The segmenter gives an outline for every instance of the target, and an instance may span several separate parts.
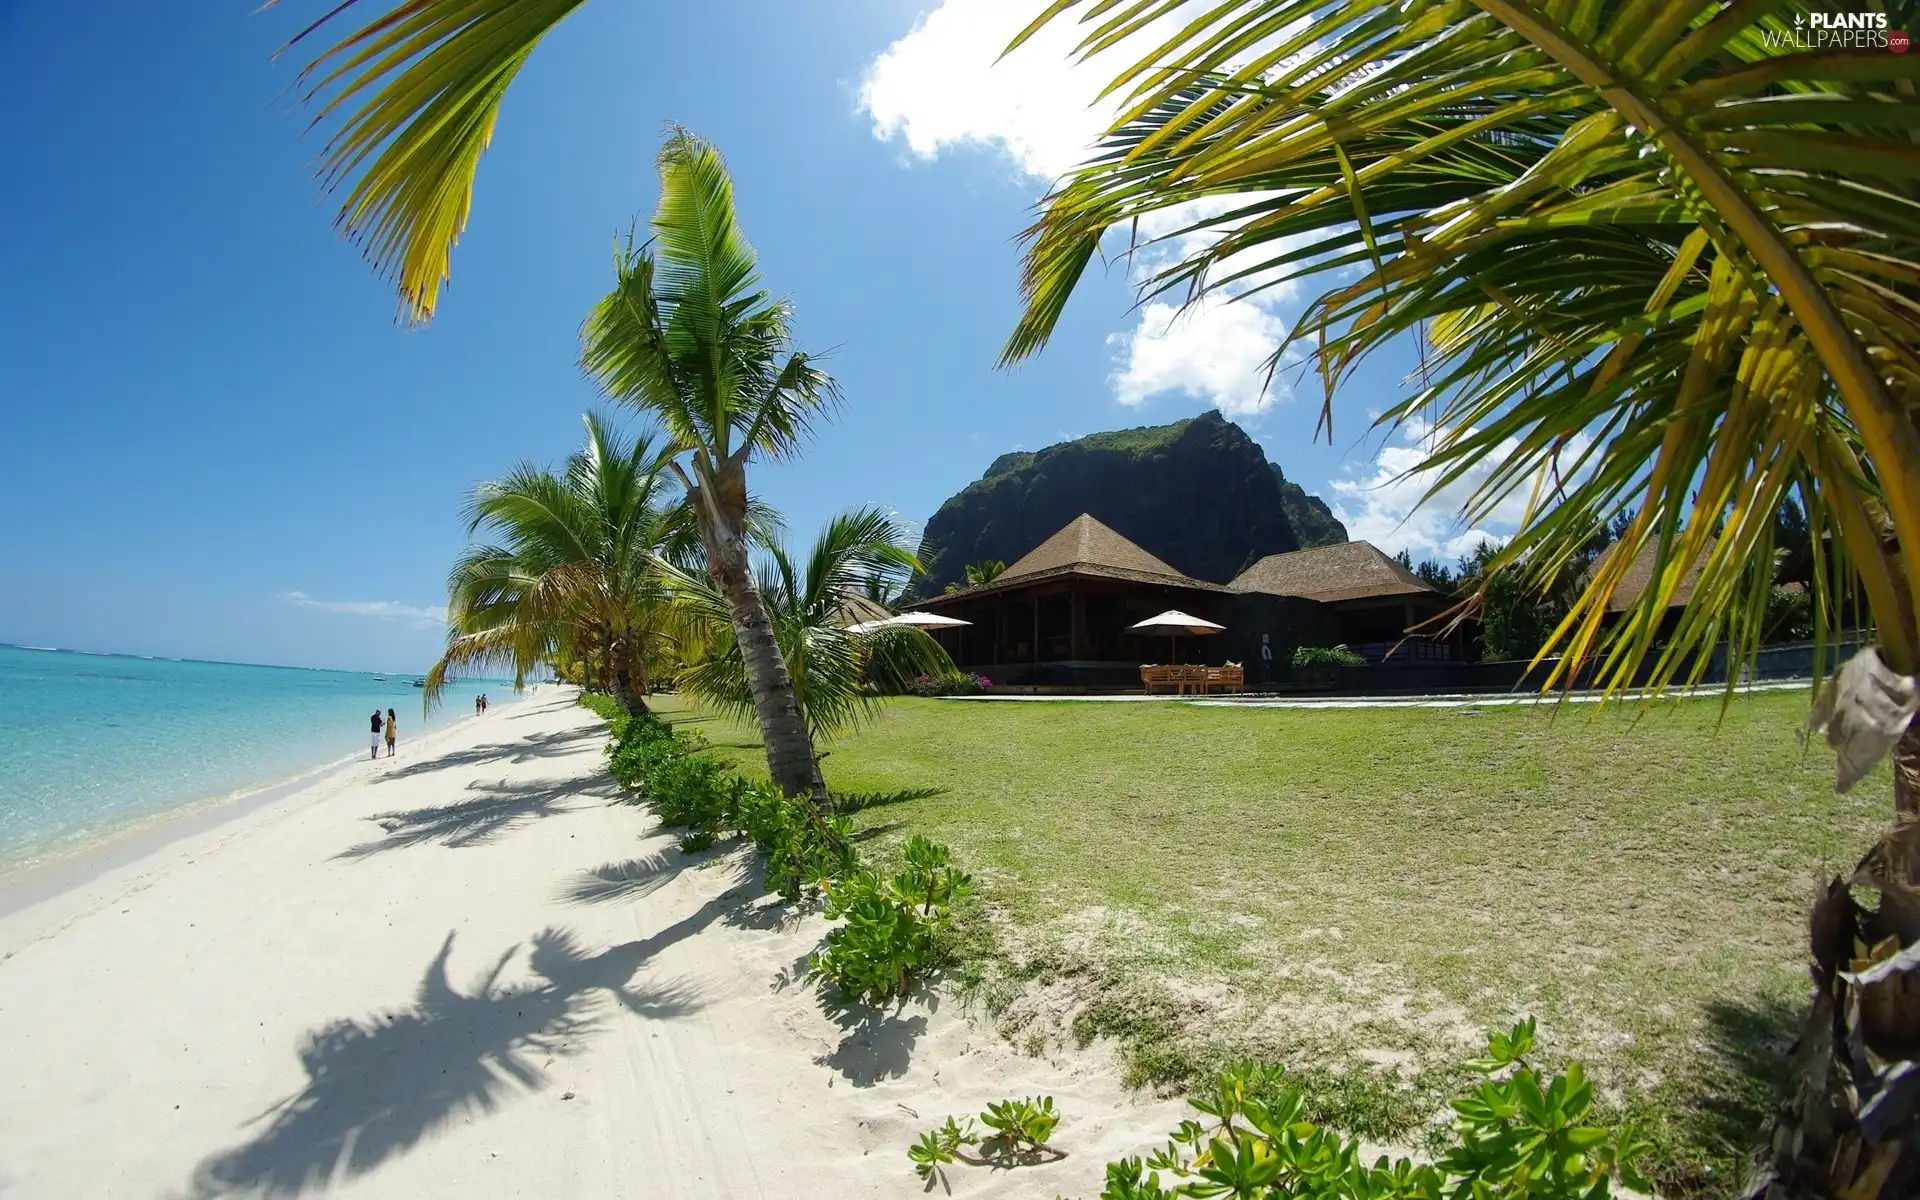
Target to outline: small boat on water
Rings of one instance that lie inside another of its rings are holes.
[[[425,684],[423,679],[417,679],[412,681],[412,686],[416,688],[424,688]]]
[[[373,677],[373,682],[386,682],[388,681],[387,677],[377,675]]]

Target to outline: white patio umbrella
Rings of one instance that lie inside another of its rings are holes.
[[[1181,634],[1198,636],[1224,632],[1224,626],[1175,610],[1169,610],[1128,627],[1128,631],[1146,634],[1166,633],[1169,637],[1170,661],[1175,657],[1175,638]]]
[[[884,624],[909,626],[921,628],[945,628],[967,626],[973,624],[967,621],[922,611],[910,611],[888,619]]]
[[[864,633],[883,628],[907,626],[928,629],[968,626],[971,622],[930,613],[915,611],[880,619],[861,622],[847,627],[849,632]]]

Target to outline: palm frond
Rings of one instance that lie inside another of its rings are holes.
[[[348,187],[335,222],[381,274],[395,278],[402,315],[416,323],[431,319],[449,272],[451,250],[468,222],[477,163],[491,140],[504,94],[539,41],[583,0],[404,0],[314,56],[297,81],[304,103],[317,106],[316,125],[341,117],[321,153],[317,174],[328,191]],[[290,50],[343,17],[359,0],[345,0],[288,42]]]
[[[1421,430],[1430,495],[1471,482],[1467,521],[1522,507],[1525,517],[1494,566],[1548,587],[1621,509],[1637,515],[1541,653],[1561,655],[1549,683],[1596,671],[1608,687],[1698,679],[1716,645],[1745,661],[1760,645],[1776,550],[1773,515],[1790,500],[1852,569],[1821,572],[1815,605],[1829,637],[1865,594],[1891,660],[1914,666],[1920,610],[1899,591],[1915,546],[1920,546],[1920,206],[1911,197],[1920,61],[1880,52],[1790,54],[1797,3],[1721,5],[1700,0],[1607,0],[1575,6],[1514,0],[1404,4],[1394,0],[1224,0],[1168,30],[1161,6],[1060,0],[1041,21],[1080,19],[1082,55],[1114,53],[1123,114],[1091,160],[1057,186],[1027,237],[1024,315],[1003,353],[1010,362],[1039,350],[1108,232],[1189,204],[1172,261],[1145,276],[1145,295],[1249,297],[1281,284],[1317,278],[1321,289],[1288,336],[1313,341],[1329,390],[1322,419],[1331,430],[1333,391],[1363,360],[1424,325],[1438,354],[1427,381],[1380,419]],[[1641,551],[1653,556],[1653,579],[1619,620],[1608,612],[1630,562]],[[1698,575],[1677,625],[1666,616],[1683,580]]]
[[[895,517],[875,509],[858,509],[835,516],[820,532],[805,562],[796,562],[780,544],[769,545],[756,570],[756,588],[769,617],[803,714],[816,736],[835,737],[871,714],[880,695],[898,692],[916,676],[950,673],[954,668],[944,649],[921,629],[892,629],[863,634],[846,629],[841,610],[848,595],[857,594],[864,573],[880,565],[915,563],[904,542],[908,532]],[[753,712],[753,698],[725,599],[711,583],[697,574],[683,573],[673,577],[675,603],[690,626],[688,662],[678,677],[681,688],[702,701],[743,719]]]

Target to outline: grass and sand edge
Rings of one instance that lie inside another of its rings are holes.
[[[1656,1144],[1652,1169],[1666,1194],[1713,1196],[1729,1186],[1789,1076],[1785,1052],[1804,993],[1804,913],[1814,887],[1870,844],[1884,818],[1884,786],[1835,797],[1826,765],[1794,739],[1806,696],[1793,692],[1625,709],[1278,710],[1056,703],[987,705],[901,699],[831,747],[823,766],[836,789],[894,797],[853,815],[879,852],[917,832],[953,845],[981,885],[957,915],[961,990],[1010,1042],[1032,1056],[1102,1037],[1115,1038],[1130,1083],[1172,1092],[1238,1056],[1283,1063],[1318,1117],[1367,1141],[1419,1149],[1436,1134],[1483,1031],[1537,1015],[1547,1057],[1588,1061],[1609,1117],[1631,1121]],[[752,729],[664,695],[655,708],[748,774],[761,769]]]

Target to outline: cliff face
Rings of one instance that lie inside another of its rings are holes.
[[[1095,434],[1033,452],[1011,453],[996,459],[982,478],[945,502],[927,525],[919,554],[929,573],[919,592],[932,595],[963,579],[966,564],[994,558],[1010,564],[1085,511],[1187,575],[1223,583],[1260,556],[1347,539],[1325,504],[1287,481],[1243,430],[1211,411],[1170,425]],[[1299,535],[1289,513],[1298,511],[1308,536]]]
[[[1276,463],[1271,469],[1281,491],[1282,505],[1302,549],[1348,542],[1349,534],[1343,524],[1334,517],[1329,507],[1320,497],[1308,493],[1298,484],[1286,479]]]

